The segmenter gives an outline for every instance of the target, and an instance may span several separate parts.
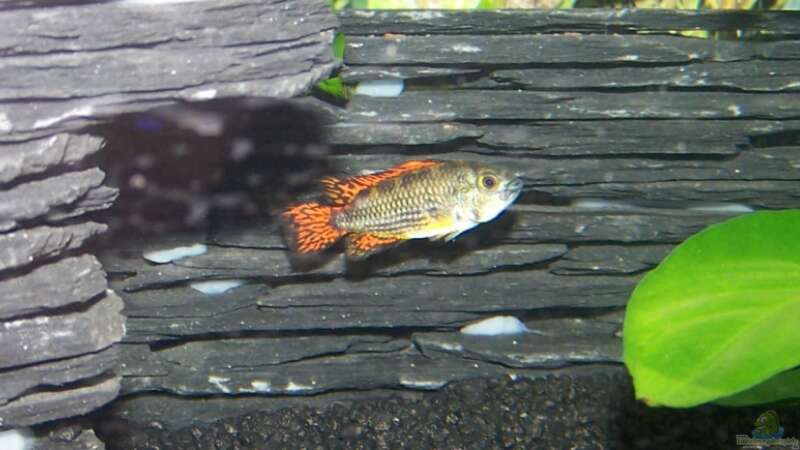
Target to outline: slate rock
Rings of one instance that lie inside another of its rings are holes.
[[[52,226],[38,226],[33,228],[16,230],[12,232],[0,235],[0,271],[24,267],[57,255],[63,252],[79,248],[88,239],[107,230],[107,225],[94,222],[85,222],[56,227]]]
[[[106,372],[114,371],[118,364],[118,349],[113,346],[100,351],[74,357],[50,361],[8,369],[3,372],[3,383],[0,383],[0,404],[4,404],[39,387],[45,388],[64,385],[98,376]]]
[[[18,398],[12,402],[0,406],[0,426],[7,427],[14,427],[31,425],[57,419],[85,414],[113,400],[118,394],[120,381],[119,377],[110,376],[101,378],[90,384],[86,383],[71,388],[52,391],[35,392]]]
[[[354,96],[348,104],[349,121],[358,122],[408,122],[500,120],[567,120],[658,119],[668,120],[687,119],[697,120],[764,119],[770,120],[793,119],[798,117],[800,93],[722,93],[711,91],[685,92],[662,91],[630,92],[582,92],[580,96],[570,91],[496,91],[465,90],[456,95],[448,91],[408,91],[395,98],[390,99],[361,96]]]
[[[421,145],[440,144],[454,141],[459,139],[479,137],[483,134],[479,127],[471,124],[457,123],[403,124],[368,124],[348,123],[340,126],[335,125],[326,127],[325,131],[331,144],[337,144],[349,146],[360,145]]]
[[[7,183],[19,177],[42,173],[48,169],[69,166],[82,160],[87,156],[96,152],[100,149],[103,143],[103,139],[95,136],[62,133],[46,138],[3,145],[3,151],[0,155],[0,183]]]
[[[36,181],[20,184],[10,189],[0,193],[0,231],[6,231],[18,227],[21,222],[31,221],[40,217],[47,221],[53,221],[81,215],[90,211],[109,208],[117,196],[117,190],[102,185],[105,175],[99,168],[94,168],[79,172],[71,172]]]
[[[421,63],[436,65],[522,65],[526,64],[547,65],[586,64],[621,65],[634,63],[638,65],[653,64],[685,64],[696,61],[718,61],[722,62],[752,59],[758,56],[770,58],[775,44],[750,41],[710,41],[673,35],[638,35],[565,33],[550,35],[438,35],[432,40],[430,36],[400,34],[363,37],[354,35],[347,40],[344,63],[350,65],[417,65]]]
[[[2,9],[0,22],[17,24],[0,35],[0,47],[10,49],[1,63],[5,81],[0,89],[0,140],[16,141],[44,136],[93,124],[117,114],[141,111],[182,101],[204,101],[224,97],[289,97],[302,92],[337,66],[330,49],[337,23],[327,4],[321,1],[293,1],[289,7],[282,1],[255,2],[242,0],[233,2],[220,0],[205,3],[185,2],[157,6],[116,3],[97,3],[88,8],[77,4],[47,8],[47,21],[41,20],[39,8]]]
[[[639,31],[653,31],[672,32],[676,30],[739,30],[746,24],[747,29],[786,33],[790,35],[798,34],[798,24],[794,15],[777,12],[749,11],[727,11],[723,14],[713,10],[688,12],[679,10],[581,8],[565,10],[531,9],[440,11],[342,10],[338,15],[347,33],[361,35],[406,34],[456,34],[481,35],[547,33],[559,34],[569,32],[612,34],[630,34]]]
[[[632,274],[648,270],[656,266],[674,247],[665,245],[591,245],[573,247],[567,254],[549,266],[550,272],[562,275],[622,274]]]
[[[0,349],[0,368],[9,368],[94,352],[108,347],[122,338],[125,330],[125,319],[121,312],[124,305],[122,300],[110,290],[105,296],[86,305],[61,311],[51,315],[39,315],[0,322],[0,341],[5,343]]]
[[[40,266],[28,273],[0,281],[0,297],[4,300],[0,305],[0,319],[6,319],[13,316],[28,315],[43,309],[51,309],[75,303],[84,302],[104,292],[107,285],[105,275],[100,264],[93,255],[83,255],[76,257],[67,257],[50,264]]]

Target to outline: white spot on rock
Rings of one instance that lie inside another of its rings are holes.
[[[11,131],[13,127],[11,122],[6,113],[0,113],[0,133],[7,133]],[[52,138],[55,139],[55,137]]]
[[[404,80],[400,79],[382,79],[380,80],[361,81],[356,87],[355,92],[358,95],[362,95],[374,97],[397,97],[404,91]]]
[[[291,392],[291,393],[310,390],[314,388],[312,386],[304,385],[297,384],[290,380],[289,380],[285,388],[287,392]]]
[[[461,333],[469,335],[489,336],[504,335],[511,335],[524,333],[529,330],[524,323],[515,317],[511,316],[495,316],[466,326],[461,329]]]
[[[402,386],[406,387],[431,390],[439,389],[443,387],[447,384],[447,381],[441,380],[419,380],[403,377],[399,378],[399,382]]]
[[[35,440],[32,432],[26,428],[17,428],[3,431],[0,431],[0,449],[7,450],[28,450],[33,449]],[[0,425],[2,425],[2,419],[0,419]]]
[[[213,374],[208,377],[208,382],[216,387],[221,391],[225,393],[231,393],[230,388],[225,385],[225,383],[229,382],[230,378],[214,376]]]
[[[244,280],[232,279],[227,280],[216,280],[196,282],[189,283],[191,288],[207,295],[219,295],[244,284]]]
[[[209,100],[215,98],[217,94],[217,89],[206,89],[190,93],[190,97],[195,100]]]
[[[153,263],[162,264],[182,259],[188,257],[201,255],[207,252],[207,245],[197,243],[190,246],[175,247],[171,249],[157,250],[143,253],[143,258]]]
[[[272,391],[271,390],[271,385],[268,381],[260,380],[253,380],[252,382],[251,380],[251,385],[256,392],[265,393]]]
[[[457,44],[452,47],[452,51],[459,53],[479,53],[483,50],[479,47],[470,45],[461,44]]]
[[[726,204],[710,204],[696,205],[688,208],[689,210],[706,212],[723,213],[744,213],[753,212],[754,208],[744,204],[728,203]]]

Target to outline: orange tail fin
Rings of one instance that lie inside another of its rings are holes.
[[[295,251],[302,253],[318,252],[330,247],[345,234],[338,229],[332,224],[333,213],[337,208],[313,202],[294,206],[286,210],[282,216],[288,226],[290,245]]]

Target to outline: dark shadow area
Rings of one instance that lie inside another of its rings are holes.
[[[109,224],[111,232],[105,240],[132,232],[144,236],[180,230],[206,230],[217,224],[236,223],[245,218],[269,220],[279,209],[313,188],[317,179],[330,171],[325,158],[329,150],[323,141],[320,116],[295,102],[280,100],[227,100],[171,107],[118,117],[112,122],[92,131],[106,139],[105,149],[90,160],[86,166],[98,165],[107,173],[107,184],[120,189],[120,195],[113,207],[97,219]]]

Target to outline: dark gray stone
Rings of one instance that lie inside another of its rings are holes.
[[[481,276],[451,277],[416,275],[368,278],[355,282],[345,279],[310,283],[286,284],[252,296],[252,289],[237,297],[236,289],[227,294],[211,296],[205,301],[191,304],[185,290],[176,288],[140,291],[128,300],[131,304],[127,325],[127,340],[141,342],[209,334],[266,331],[323,331],[349,329],[354,331],[378,328],[397,329],[412,327],[419,329],[460,326],[472,320],[506,311],[533,311],[551,308],[598,308],[624,305],[639,277],[563,277],[543,271],[500,272]],[[223,307],[212,302],[225,302],[231,299],[238,300]]]
[[[3,150],[0,154],[0,183],[6,183],[22,176],[38,174],[52,168],[68,166],[82,160],[88,155],[93,154],[101,148],[103,142],[101,138],[88,135],[79,135],[62,133],[51,137],[4,145]]]
[[[109,208],[116,198],[118,191],[102,185],[105,175],[99,168],[93,168],[78,172],[71,172],[41,180],[20,184],[10,189],[0,193],[0,231],[6,231],[18,227],[21,222],[31,221],[40,217],[47,221],[54,221],[81,215],[90,211]]]
[[[110,347],[95,353],[90,353],[79,356],[3,370],[2,375],[3,381],[0,385],[0,404],[4,404],[39,387],[47,389],[95,377],[107,372],[115,370],[118,363],[118,348]]]
[[[623,182],[611,182],[598,185],[554,186],[540,186],[535,189],[560,197],[571,198],[580,198],[584,197],[629,200],[636,202],[650,202],[657,204],[665,200],[688,203],[721,202],[729,202],[754,207],[780,209],[797,207],[800,201],[800,185],[797,181],[765,180],[736,181],[730,180],[655,181]],[[792,177],[796,173],[787,167],[784,173]]]
[[[137,275],[127,278],[122,284],[125,291],[131,291],[175,284],[186,281],[209,279],[229,279],[258,278],[276,285],[292,282],[292,278],[311,275],[329,278],[347,276],[348,270],[344,257],[340,256],[332,259],[322,266],[302,271],[295,270],[290,264],[288,250],[250,249],[212,246],[207,253],[175,262],[170,266],[129,265],[126,271],[135,271]],[[468,251],[464,248],[433,247],[423,255],[414,254],[408,255],[396,250],[394,254],[404,254],[405,258],[386,265],[378,264],[372,268],[371,275],[387,277],[414,274],[441,275],[446,276],[487,274],[494,271],[517,270],[559,257],[567,251],[566,246],[559,244],[541,245],[511,245]]]
[[[800,76],[800,69],[796,61],[756,61],[733,61],[725,63],[700,63],[677,66],[655,67],[574,68],[542,69],[522,69],[500,70],[492,72],[491,78],[502,83],[511,83],[515,86],[527,89],[575,89],[598,88],[640,88],[644,87],[673,88],[724,88],[751,91],[798,91],[797,80]],[[762,73],[771,75],[767,77],[753,77],[753,73]]]
[[[91,222],[86,222],[58,227],[46,226],[40,226],[28,229],[17,230],[0,236],[0,270],[12,269],[26,266],[31,264],[57,255],[65,251],[77,249],[89,238],[107,230],[107,225]]]
[[[798,121],[717,121],[663,120],[641,121],[634,125],[625,121],[604,120],[594,121],[571,120],[567,121],[541,121],[529,122],[523,125],[481,125],[482,136],[477,141],[481,145],[472,150],[489,154],[521,157],[550,156],[635,155],[666,155],[685,154],[711,156],[739,154],[750,136],[783,132],[800,127]]]
[[[338,126],[330,126],[325,129],[330,143],[350,146],[355,145],[425,145],[446,143],[465,138],[473,138],[480,137],[483,133],[481,129],[475,125],[459,123],[411,124],[367,124],[349,123]]]
[[[0,323],[0,340],[6,345],[0,346],[0,368],[9,368],[94,352],[108,347],[121,339],[125,331],[125,319],[121,312],[124,306],[122,300],[109,290],[106,296],[86,307],[51,315],[40,315],[7,321]]]
[[[471,336],[455,333],[423,333],[414,335],[413,339],[423,353],[431,357],[436,357],[435,353],[446,353],[477,361],[486,361],[516,368],[531,368],[561,367],[574,364],[622,362],[622,341],[609,333],[604,335],[567,336],[562,333],[544,336],[533,333],[527,333],[516,336]],[[575,325],[573,322],[565,325]]]
[[[336,67],[330,47],[337,21],[323,1],[296,1],[289,4],[280,1],[258,2],[238,1],[188,2],[156,6],[115,3],[64,6],[48,9],[45,22],[36,8],[0,10],[0,22],[16,24],[0,33],[0,47],[9,49],[0,66],[4,78],[0,90],[0,105],[14,105],[2,109],[0,140],[25,139],[81,126],[115,114],[139,111],[184,100],[195,101],[237,96],[288,97],[301,93]]]
[[[122,392],[126,394],[152,390],[185,395],[227,394],[232,395],[263,394],[272,395],[310,395],[337,390],[362,389],[402,388],[425,390],[439,389],[451,381],[504,374],[517,374],[522,376],[539,373],[537,369],[507,367],[490,362],[451,357],[443,354],[435,358],[426,357],[411,348],[380,353],[357,351],[319,355],[308,359],[301,359],[273,365],[275,348],[266,340],[261,340],[263,346],[253,344],[249,346],[251,356],[244,365],[236,365],[234,370],[224,367],[213,367],[205,362],[204,357],[209,349],[212,356],[223,347],[217,342],[197,342],[177,361],[156,352],[144,358],[128,359],[123,353],[126,369],[134,372],[123,377]],[[280,344],[298,345],[297,339]]]
[[[433,39],[425,35],[352,36],[347,40],[344,63],[350,65],[373,65],[404,64],[417,65],[421,63],[462,65],[469,64],[540,64],[646,64],[650,63],[667,64],[684,64],[697,61],[727,62],[762,58],[766,59],[777,58],[775,44],[769,42],[708,40],[668,35],[631,35],[566,33],[554,35],[460,35],[454,36],[440,35]]]
[[[425,67],[424,66],[359,66],[345,67],[340,74],[345,83],[355,83],[366,80],[389,79],[408,79],[429,78],[460,77],[477,74],[481,71],[477,69],[457,68]]]
[[[583,211],[572,208],[551,207],[528,205],[518,205],[515,210],[521,212],[516,215],[514,226],[503,239],[512,242],[540,243],[545,242],[599,243],[665,243],[677,244],[707,226],[732,217],[736,213],[705,213],[697,211],[682,210],[633,208],[626,211]]]
[[[21,397],[0,407],[0,426],[11,428],[36,424],[57,419],[85,414],[109,402],[117,396],[120,386],[120,378],[115,376],[109,376],[100,379],[91,384],[76,386],[70,389],[36,392]]]
[[[386,33],[409,34],[464,34],[468,35],[483,34],[555,33],[573,32],[610,34],[640,31],[708,30],[713,31],[748,29],[769,31],[775,33],[797,34],[799,27],[796,18],[792,13],[755,11],[726,11],[710,10],[700,11],[587,8],[582,9],[548,10],[525,10],[515,9],[505,10],[437,11],[419,11],[343,10],[338,15],[343,27],[349,34],[368,35],[381,35]]]
[[[492,120],[591,120],[626,119],[691,119],[696,120],[729,119],[794,119],[800,116],[800,93],[725,93],[705,91],[689,92],[641,92],[629,93],[583,92],[579,95],[574,92],[562,91],[539,92],[527,91],[463,91],[454,96],[451,91],[408,91],[392,99],[354,96],[348,105],[349,121],[356,122],[424,122]]]
[[[632,274],[648,270],[654,267],[672,250],[673,246],[663,245],[593,245],[589,246],[578,246],[570,248],[569,252],[549,266],[551,272],[561,275],[625,274]]]
[[[0,281],[0,297],[4,301],[0,303],[0,319],[29,314],[45,309],[55,308],[75,303],[84,302],[102,293],[107,287],[105,274],[102,270],[99,262],[91,255],[84,255],[77,257],[68,257],[53,263],[38,267],[29,273],[12,278]]]

